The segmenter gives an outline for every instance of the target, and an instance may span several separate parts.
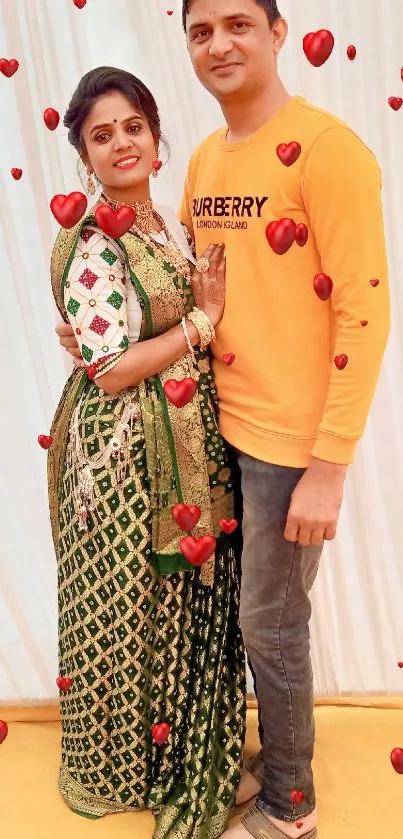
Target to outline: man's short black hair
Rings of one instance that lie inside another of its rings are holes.
[[[255,0],[256,3],[264,9],[267,15],[270,27],[274,24],[275,21],[281,17],[280,13],[277,6],[277,0]],[[183,0],[182,12],[183,26],[186,32],[186,18],[189,13],[192,0]]]

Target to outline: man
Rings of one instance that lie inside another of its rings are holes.
[[[198,79],[220,103],[228,127],[211,135],[195,152],[189,166],[180,217],[194,235],[199,257],[209,242],[225,242],[227,261],[226,309],[213,348],[222,434],[236,453],[241,471],[244,509],[241,604],[241,627],[253,671],[259,708],[262,745],[262,785],[245,776],[241,798],[259,790],[257,801],[238,825],[225,832],[226,839],[279,839],[284,836],[315,839],[317,815],[311,763],[314,745],[313,684],[309,645],[310,591],[316,576],[324,541],[335,538],[347,469],[366,424],[389,331],[389,303],[381,199],[381,174],[374,156],[344,122],[286,92],[277,72],[277,58],[287,36],[287,25],[273,0],[183,0],[183,19],[191,60]],[[236,355],[229,367],[221,359],[226,352]]]

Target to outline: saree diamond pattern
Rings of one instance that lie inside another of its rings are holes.
[[[199,568],[161,575],[152,565],[152,498],[142,417],[134,418],[130,465],[125,477],[119,480],[113,459],[94,471],[96,507],[88,516],[86,530],[79,530],[75,500],[76,475],[60,442],[74,406],[79,404],[78,425],[85,456],[93,457],[107,445],[122,414],[125,395],[108,396],[84,376],[77,390],[81,371],[75,371],[64,391],[52,429],[56,441],[50,453],[50,498],[56,509],[56,542],[58,567],[59,637],[60,675],[73,678],[71,690],[61,696],[62,752],[59,787],[66,802],[74,811],[91,818],[129,810],[151,809],[156,819],[153,839],[218,839],[227,824],[241,775],[246,718],[244,652],[239,624],[239,584],[237,566],[230,539],[224,534],[218,539],[213,586],[202,585]],[[204,430],[211,498],[227,499],[230,475],[215,419],[216,394],[207,362],[200,362],[200,414]],[[150,728],[160,721],[170,724],[170,736],[162,746],[154,742]],[[56,464],[60,480],[55,485],[51,463]],[[108,303],[118,308],[118,298]],[[88,344],[88,325],[84,337]]]

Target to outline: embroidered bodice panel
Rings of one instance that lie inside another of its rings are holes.
[[[64,299],[67,312],[85,363],[96,367],[95,379],[116,365],[130,345],[139,339],[143,316],[137,292],[131,281],[123,251],[117,243],[91,224],[85,224],[80,235],[64,288]],[[157,207],[157,211],[163,218],[171,234],[175,239],[182,252],[191,263],[195,261],[188,232],[184,229],[172,210],[165,207]],[[162,231],[152,235],[152,239],[161,244],[167,243],[166,234]]]

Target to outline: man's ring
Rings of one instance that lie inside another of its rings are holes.
[[[198,259],[195,266],[197,271],[203,274],[208,272],[210,267],[210,263],[208,259],[205,257],[201,257],[203,258]]]

